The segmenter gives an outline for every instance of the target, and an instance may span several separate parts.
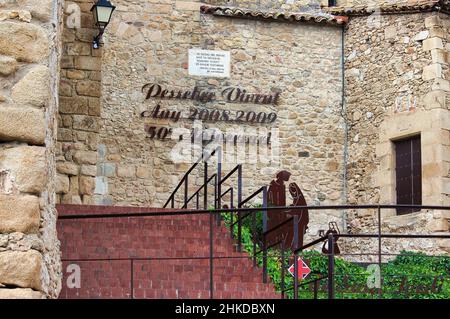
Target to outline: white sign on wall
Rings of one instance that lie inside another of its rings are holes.
[[[212,77],[230,77],[230,52],[228,51],[204,50],[200,49],[189,49],[189,75]]]

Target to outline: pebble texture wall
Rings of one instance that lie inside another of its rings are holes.
[[[0,298],[52,298],[57,296],[61,288],[60,278],[61,274],[59,243],[56,236],[55,183],[55,164],[54,145],[56,141],[56,122],[58,99],[59,55],[59,20],[61,5],[60,1],[0,0]]]
[[[422,204],[427,205],[449,205],[449,143],[450,139],[449,84],[449,15],[433,13],[401,15],[384,15],[372,22],[366,17],[354,17],[350,19],[346,36],[346,106],[349,125],[347,177],[348,183],[348,203],[353,204],[376,203],[390,204],[396,202],[395,185],[395,154],[392,140],[417,134],[421,134],[422,162]],[[383,231],[416,233],[447,232],[449,228],[449,212],[439,211],[420,212],[397,217],[394,210],[389,211],[383,211]],[[441,253],[449,253],[450,240],[412,240],[396,245],[388,240],[383,243],[385,251],[393,252],[403,249],[426,249]],[[356,233],[377,231],[376,211],[349,212],[348,219],[349,230]]]

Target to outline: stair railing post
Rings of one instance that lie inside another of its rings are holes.
[[[335,295],[334,286],[334,238],[333,234],[330,233],[328,236],[328,250],[329,254],[328,259],[328,298],[330,299],[334,299]]]
[[[253,266],[256,267],[257,265],[257,260],[256,255],[257,247],[256,242],[257,238],[256,229],[256,211],[253,211],[252,214],[252,230],[253,248]]]
[[[213,271],[213,259],[214,261],[213,254],[214,254],[213,249],[213,245],[214,237],[213,239],[214,233],[213,234],[214,223],[213,225],[214,219],[213,212],[210,212],[209,216],[210,218],[210,226],[209,224],[210,230],[210,254],[209,258],[210,268],[210,299],[214,299],[214,290]]]
[[[221,209],[222,207],[221,203],[222,199],[222,186],[221,188],[222,180],[222,148],[219,146],[217,149],[217,158],[218,162],[217,167],[217,191],[218,195],[217,200],[217,205],[218,209]],[[220,227],[221,216],[220,213],[216,215],[217,223]]]
[[[299,226],[298,228],[299,220],[299,216],[297,215],[296,214],[293,218],[293,223],[294,223],[293,227],[294,237],[294,250],[297,250],[299,247]]]
[[[233,226],[234,221],[234,217],[233,212],[230,212],[230,230],[231,238],[234,238],[234,224]],[[233,209],[234,207],[234,188],[231,188],[231,193],[230,208]]]
[[[295,252],[294,255],[294,299],[298,299],[298,283],[299,279],[298,274],[298,259],[297,252]]]
[[[281,299],[285,299],[285,267],[286,269],[285,262],[285,251],[284,244],[282,244],[281,247]]]
[[[268,198],[267,187],[266,185],[263,189],[263,213],[262,211],[263,217],[263,234],[265,234],[267,230],[267,214]],[[265,236],[263,236],[263,282],[267,284],[267,253]]]
[[[218,206],[217,196],[218,196],[217,179],[217,175],[215,175],[214,178],[215,187],[214,188],[214,208],[215,210],[219,209]]]
[[[382,229],[381,220],[381,208],[382,207],[378,206],[378,212],[377,210],[378,216],[378,265],[380,273],[380,286],[378,290],[378,298],[381,299],[382,299],[383,295],[382,290],[382,279],[381,274],[382,274],[381,270],[382,264],[382,246],[381,233]]]
[[[130,285],[131,292],[130,295],[130,299],[134,299],[134,260],[132,257],[130,260],[130,282],[131,280]]]
[[[183,207],[187,209],[188,207],[187,208],[188,196],[188,184],[189,180],[188,179],[188,175],[185,176],[184,185],[184,205]]]
[[[318,299],[318,280],[315,280],[314,283],[314,299]]]
[[[207,210],[208,208],[208,187],[207,183],[208,179],[208,165],[207,160],[205,160],[204,165],[204,197],[203,202],[204,200],[203,207],[204,205],[204,210]]]
[[[238,171],[238,188],[237,192],[238,208],[242,208],[242,166],[243,165],[239,164]],[[238,234],[238,251],[241,252],[242,250],[242,242],[241,244],[242,238],[242,228],[241,213],[240,210],[237,214]]]
[[[196,196],[196,208],[198,211],[199,207],[199,193],[197,193]]]

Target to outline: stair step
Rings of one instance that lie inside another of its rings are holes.
[[[201,215],[183,216],[167,216],[82,220],[66,220],[58,222],[58,232],[61,242],[63,259],[68,259],[149,258],[154,257],[179,259],[153,260],[134,260],[133,265],[133,278],[134,294],[136,298],[209,298],[209,290],[210,270],[209,266],[210,222],[210,215]],[[223,299],[232,298],[279,298],[272,284],[262,284],[262,269],[253,266],[253,261],[247,253],[236,251],[237,241],[231,238],[229,231],[223,224],[219,227],[214,221],[214,257],[236,257],[215,259],[213,265],[214,297]],[[131,298],[131,261],[126,260],[108,261],[83,261],[75,262],[81,267],[82,277],[82,289],[68,289],[64,286],[60,298]],[[126,208],[104,207],[92,209],[95,213],[116,212],[125,212]],[[80,213],[90,213],[89,208],[82,206]],[[77,208],[70,205],[70,214],[76,213]],[[64,261],[63,269],[72,262]],[[188,259],[194,257],[201,257],[206,259]],[[64,283],[68,274],[64,273]],[[136,211],[145,211],[143,208]]]

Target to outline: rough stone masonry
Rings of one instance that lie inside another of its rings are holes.
[[[61,271],[59,242],[56,235],[55,185],[55,151],[58,96],[60,41],[60,20],[62,1],[42,0],[0,0],[0,7],[0,252],[0,298],[56,298],[61,288]]]

